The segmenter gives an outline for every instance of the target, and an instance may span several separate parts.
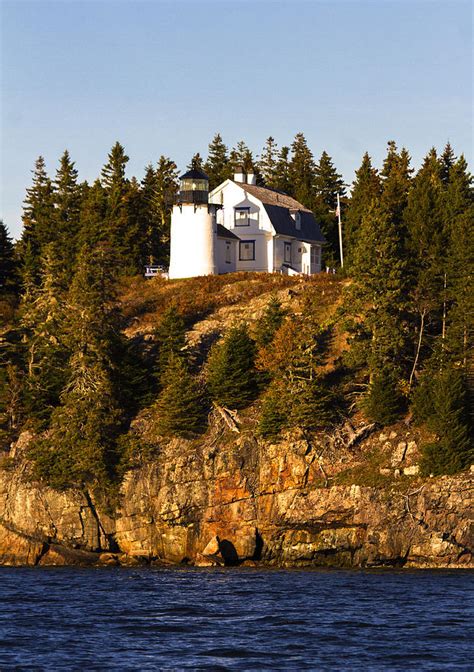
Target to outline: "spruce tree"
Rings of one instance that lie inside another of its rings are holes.
[[[56,234],[53,189],[52,183],[46,172],[44,159],[40,155],[35,164],[32,186],[27,189],[27,195],[24,203],[22,220],[23,224],[23,232],[18,247],[18,254],[20,262],[20,272],[23,283],[28,275],[28,281],[36,282],[39,276],[42,247],[53,241]]]
[[[232,176],[232,169],[229,163],[228,150],[222,139],[220,134],[217,132],[208,148],[208,157],[204,167],[204,172],[208,175],[209,181],[209,189],[212,190],[227,179]]]
[[[64,323],[66,312],[64,274],[61,262],[57,254],[55,245],[51,243],[44,247],[44,256],[41,263],[39,286],[32,286],[23,296],[20,308],[20,330],[22,335],[26,374],[24,380],[24,404],[27,415],[43,423],[47,422],[54,407],[58,404],[60,394],[66,382],[68,373],[67,369],[68,351],[64,335]]]
[[[425,418],[428,428],[436,434],[436,439],[433,443],[423,446],[422,471],[427,474],[432,473],[435,475],[455,473],[469,466],[474,460],[474,449],[472,445],[471,425],[467,405],[467,394],[465,380],[461,372],[452,368],[448,368],[431,380],[431,407]]]
[[[258,428],[258,433],[265,438],[276,438],[288,424],[291,413],[291,399],[284,381],[276,380],[270,385],[263,398],[262,406]]]
[[[345,185],[341,175],[336,171],[331,158],[324,150],[315,168],[313,205],[311,205],[320,224],[325,237],[330,246],[325,248],[324,253],[325,258],[330,260],[330,265],[334,265],[334,260],[339,258],[339,248],[338,221],[335,212],[337,205],[337,193],[343,200],[345,197]]]
[[[269,345],[272,341],[276,333],[280,327],[286,315],[286,311],[282,309],[282,305],[276,296],[272,296],[262,316],[257,323],[255,331],[255,339],[259,347],[264,347]]]
[[[202,388],[195,378],[191,375],[184,359],[171,352],[168,358],[162,377],[163,388],[156,402],[152,408],[151,419],[153,428],[158,434],[166,436],[178,436],[186,438],[191,438],[202,433],[206,429],[208,409],[208,403]]]
[[[203,165],[203,159],[199,153],[195,153],[197,154],[194,154],[190,162],[187,167],[188,170],[198,170],[202,171],[204,170]]]
[[[66,149],[60,160],[60,165],[57,171],[54,183],[54,193],[55,215],[57,249],[66,270],[71,273],[74,265],[77,249],[80,224],[81,189],[77,181],[78,174],[67,150]]]
[[[33,448],[31,455],[35,462],[38,475],[44,478],[54,487],[60,488],[72,485],[87,488],[90,484],[104,486],[110,482],[119,458],[115,439],[121,428],[122,413],[117,403],[117,372],[114,354],[117,350],[117,341],[120,337],[118,316],[114,306],[114,285],[113,266],[108,263],[111,252],[101,245],[92,250],[84,247],[79,254],[76,272],[72,281],[68,296],[67,322],[65,328],[65,339],[71,354],[69,361],[69,379],[61,395],[61,404],[53,411],[50,431],[45,439]]]
[[[409,190],[411,183],[411,175],[413,171],[410,166],[410,157],[405,147],[398,151],[395,141],[389,141],[388,146],[387,155],[384,161],[381,173],[382,187],[381,200],[381,204],[384,210],[390,218],[393,224],[398,228],[400,237],[403,243],[405,237],[405,233],[403,223],[403,214],[407,203]]]
[[[99,243],[104,243],[108,238],[108,232],[106,226],[107,200],[107,193],[98,178],[92,186],[84,190],[80,213],[80,232],[79,230],[77,249],[80,250],[85,244],[94,249]]]
[[[334,395],[324,382],[320,375],[313,378],[314,379],[301,381],[299,385],[295,388],[291,397],[291,422],[294,426],[298,426],[311,431],[320,428],[330,425],[335,420],[335,399]]]
[[[397,379],[392,370],[387,368],[380,368],[373,376],[366,394],[362,401],[361,405],[365,415],[370,421],[375,422],[381,425],[387,425],[393,423],[399,418],[403,408],[403,398],[398,387]]]
[[[291,181],[289,156],[290,152],[290,148],[285,146],[281,148],[276,164],[273,188],[290,195],[293,193],[293,186]]]
[[[271,136],[267,138],[266,143],[259,160],[258,166],[264,185],[270,188],[277,188],[277,174],[278,152],[277,145],[273,137]]]
[[[169,249],[170,231],[171,213],[173,205],[175,201],[178,188],[178,173],[176,165],[171,159],[162,155],[159,159],[155,173],[156,177],[154,203],[159,221],[159,238],[160,246],[157,251],[157,262],[168,266],[169,258]]]
[[[354,280],[349,297],[349,312],[355,319],[355,323],[351,346],[356,361],[365,366],[371,380],[381,369],[397,370],[401,373],[404,369],[405,337],[404,313],[406,305],[406,266],[398,228],[390,215],[378,204],[373,204],[363,219],[357,245],[354,254],[353,276]]]
[[[236,147],[231,150],[229,159],[233,172],[238,172],[239,169],[243,169],[244,173],[251,172],[256,172],[256,168],[252,152],[243,140],[238,142]]]
[[[16,267],[14,255],[14,248],[12,240],[8,233],[8,231],[2,220],[0,220],[0,297],[8,295],[16,292],[17,286]]]
[[[426,334],[432,338],[437,335],[441,319],[443,300],[443,281],[445,269],[447,238],[443,218],[443,184],[441,178],[441,166],[434,148],[426,157],[422,167],[414,179],[403,216],[405,229],[407,233],[406,249],[409,262],[408,269],[410,277],[410,307],[414,318],[416,337],[413,344],[414,352],[412,370],[410,376],[410,385],[416,372],[426,339]]]
[[[183,318],[178,312],[175,306],[172,305],[164,311],[161,321],[154,334],[158,352],[156,376],[160,380],[167,367],[168,361],[171,355],[180,358],[185,358],[186,336],[186,326]]]
[[[345,214],[343,225],[343,236],[345,265],[350,269],[355,247],[356,247],[363,217],[366,215],[369,208],[380,196],[381,188],[380,178],[377,171],[372,165],[371,159],[367,151],[363,157],[361,165],[355,174],[355,179],[352,184],[350,199]]]
[[[303,133],[297,133],[291,147],[292,154],[289,166],[289,179],[291,186],[291,195],[308,208],[313,209],[315,198],[315,191],[314,193],[316,174],[316,169],[313,156],[308,146]]]
[[[246,406],[257,396],[258,388],[255,366],[255,345],[248,332],[248,328],[244,323],[230,329],[222,341],[215,345],[211,351],[208,362],[207,382],[212,399],[225,406],[233,408],[242,408]]]

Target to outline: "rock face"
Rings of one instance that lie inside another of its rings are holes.
[[[159,561],[169,563],[187,562],[203,566],[262,563],[267,565],[355,567],[368,566],[440,567],[473,567],[473,474],[469,472],[453,477],[421,479],[405,458],[416,453],[416,445],[395,436],[391,445],[395,454],[387,454],[387,478],[379,476],[383,468],[375,467],[381,483],[372,485],[352,484],[338,478],[335,470],[320,461],[321,450],[300,438],[273,444],[256,441],[252,435],[240,435],[236,440],[197,442],[174,440],[163,446],[154,463],[129,471],[124,479],[120,501],[113,513],[105,512],[90,493],[70,491],[62,493],[25,481],[20,463],[14,470],[0,470],[0,564],[46,565],[97,562],[108,564]],[[360,455],[371,448],[367,442],[358,448]],[[402,474],[408,468],[413,475],[410,479]],[[402,476],[394,479],[394,466]]]

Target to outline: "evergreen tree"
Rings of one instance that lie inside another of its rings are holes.
[[[335,212],[337,205],[337,194],[339,194],[341,199],[345,199],[345,185],[341,175],[336,171],[331,158],[324,150],[320,159],[315,168],[314,187],[314,196],[313,209],[320,224],[325,237],[331,247],[324,250],[326,259],[330,259],[330,265],[333,265],[335,260],[339,257],[339,246],[338,221]]]
[[[157,377],[161,378],[163,373],[166,369],[170,355],[180,358],[185,357],[186,337],[186,329],[184,320],[177,310],[175,306],[170,306],[163,314],[162,320],[154,333],[158,350],[158,369],[156,373]]]
[[[77,181],[78,173],[66,149],[60,160],[60,165],[57,171],[54,183],[54,193],[55,215],[57,251],[60,255],[65,268],[70,273],[73,268],[77,251],[78,237],[80,226],[81,189]]]
[[[27,415],[42,422],[47,422],[53,409],[59,403],[59,396],[67,378],[67,366],[68,350],[64,340],[65,298],[64,275],[62,266],[57,254],[55,245],[51,243],[44,247],[39,286],[34,286],[24,295],[20,309],[21,319],[20,328],[23,338],[26,372],[24,383],[24,404]]]
[[[291,147],[292,153],[291,160],[289,164],[289,175],[291,187],[291,195],[308,208],[312,209],[314,205],[316,170],[313,156],[308,146],[303,133],[297,133]]]
[[[130,158],[125,153],[124,147],[117,141],[111,149],[108,155],[108,160],[102,169],[101,174],[101,181],[104,188],[110,193],[117,189],[120,194],[123,189],[127,181],[125,175],[126,165]]]
[[[291,413],[291,421],[294,426],[298,426],[311,431],[322,427],[326,427],[334,421],[335,417],[335,400],[334,395],[324,383],[320,376],[316,376],[311,380],[306,380],[298,385],[299,389],[292,394]]]
[[[232,176],[232,169],[229,163],[228,150],[222,139],[220,134],[217,132],[208,148],[208,157],[204,167],[204,172],[208,175],[209,181],[209,189],[212,190],[227,179]]]
[[[161,155],[155,171],[156,179],[155,186],[154,203],[159,221],[159,236],[160,246],[157,251],[157,262],[167,266],[169,261],[169,249],[170,231],[171,213],[178,189],[178,173],[176,165],[171,159]]]
[[[261,155],[258,164],[259,171],[262,177],[262,179],[265,185],[270,188],[277,188],[277,174],[278,152],[277,145],[273,137],[269,135]]]
[[[289,157],[290,151],[289,147],[284,146],[281,149],[276,163],[273,188],[284,193],[291,195],[294,191],[290,173],[290,164]]]
[[[265,438],[276,438],[288,424],[291,411],[291,399],[288,394],[287,388],[282,381],[276,380],[269,387],[263,398],[262,408],[258,428],[258,433]]]
[[[233,172],[238,172],[239,169],[243,169],[244,173],[252,172],[256,173],[256,168],[252,153],[244,141],[239,141],[236,147],[231,150],[229,159]]]
[[[83,196],[80,213],[80,228],[77,246],[78,250],[87,245],[92,248],[96,247],[99,243],[105,243],[108,238],[108,232],[106,228],[107,200],[107,193],[99,180],[96,180],[92,186],[83,190]]]
[[[350,314],[355,317],[354,333],[351,344],[355,360],[365,367],[371,379],[382,369],[403,371],[403,357],[405,346],[405,331],[404,320],[406,281],[406,264],[404,260],[398,229],[393,220],[380,205],[374,204],[363,219],[357,246],[354,253],[353,275],[354,281],[349,300]]]
[[[455,162],[456,158],[452,147],[449,142],[446,145],[440,158],[441,167],[440,172],[441,178],[444,184],[449,184],[450,178],[451,170]]]
[[[351,195],[345,215],[343,224],[344,244],[344,253],[345,263],[347,267],[351,267],[353,254],[357,243],[363,217],[366,215],[369,208],[379,197],[381,192],[381,187],[380,178],[377,171],[372,165],[371,159],[367,151],[363,157],[361,167],[355,172],[355,179],[352,184]]]
[[[190,170],[198,170],[202,171],[204,170],[203,165],[203,160],[200,154],[196,152],[193,156],[190,163],[188,164],[187,169]]]
[[[91,250],[84,247],[79,254],[76,272],[69,291],[65,338],[71,354],[69,361],[69,380],[61,396],[61,404],[54,410],[51,421],[51,429],[47,437],[32,450],[31,456],[35,462],[38,475],[44,478],[54,487],[59,488],[75,485],[86,488],[90,484],[107,485],[112,477],[114,468],[119,458],[115,439],[121,427],[122,413],[117,403],[116,379],[117,375],[114,353],[120,336],[118,318],[114,305],[114,284],[113,267],[110,263],[110,251],[102,246]]]
[[[191,438],[205,431],[207,422],[208,404],[203,391],[199,384],[190,373],[183,358],[171,353],[168,358],[162,378],[163,388],[152,410],[152,419],[153,427],[157,433],[166,436],[180,436],[186,438]]]
[[[208,386],[212,399],[225,406],[233,408],[242,408],[246,406],[257,396],[258,389],[255,365],[255,345],[248,333],[248,327],[244,324],[232,327],[222,341],[214,346],[208,359]]]
[[[410,156],[404,147],[399,153],[395,141],[389,141],[387,155],[384,161],[381,173],[382,185],[381,204],[383,208],[392,221],[393,224],[398,227],[401,240],[404,241],[405,235],[403,224],[403,215],[407,202],[411,179]]]
[[[362,408],[367,418],[371,421],[383,425],[387,425],[393,423],[399,418],[403,408],[403,398],[399,390],[396,378],[392,370],[381,368],[374,375],[370,383],[367,393],[362,401]]]
[[[36,282],[39,276],[42,247],[55,240],[55,219],[53,189],[52,183],[46,172],[44,159],[40,155],[35,164],[32,186],[27,189],[27,195],[24,203],[22,220],[23,224],[22,236],[18,246],[18,253],[20,261],[20,271],[23,282],[27,281]]]
[[[281,303],[276,296],[272,296],[262,316],[256,325],[255,336],[256,343],[261,347],[268,346],[272,341],[276,333],[280,327],[286,315],[286,311],[282,309]]]
[[[460,371],[447,369],[431,380],[430,389],[430,403],[426,404],[425,411],[426,415],[424,419],[431,430],[435,433],[437,438],[433,443],[423,446],[422,470],[426,473],[441,474],[451,474],[467,467],[474,461],[474,450],[472,446],[470,433],[471,429],[467,406],[467,397],[465,381]]]
[[[2,220],[0,220],[0,297],[10,294],[15,292],[17,287],[16,266],[14,256],[14,247],[7,229]]]
[[[422,167],[413,181],[404,213],[404,227],[407,232],[406,248],[408,253],[411,290],[410,294],[412,311],[416,317],[417,342],[410,382],[415,374],[425,340],[425,334],[436,336],[441,318],[443,298],[443,282],[447,240],[443,219],[443,186],[441,178],[441,165],[433,148],[426,158]]]

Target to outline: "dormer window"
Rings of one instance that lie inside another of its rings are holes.
[[[250,226],[250,207],[240,207],[234,209],[234,220],[235,226]]]
[[[290,210],[290,214],[295,223],[295,227],[297,230],[301,230],[301,216],[300,211],[296,210]]]

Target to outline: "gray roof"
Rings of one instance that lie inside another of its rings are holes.
[[[236,182],[237,186],[241,187],[245,191],[259,199],[264,206],[266,211],[277,234],[281,235],[285,235],[309,242],[318,242],[322,243],[326,242],[319,225],[314,216],[313,212],[300,203],[295,199],[285,193],[264,187]],[[299,211],[300,215],[301,228],[297,230],[295,221],[291,216],[290,211]]]
[[[217,236],[220,237],[238,240],[240,240],[240,238],[231,231],[222,225],[221,224],[217,224]]]

